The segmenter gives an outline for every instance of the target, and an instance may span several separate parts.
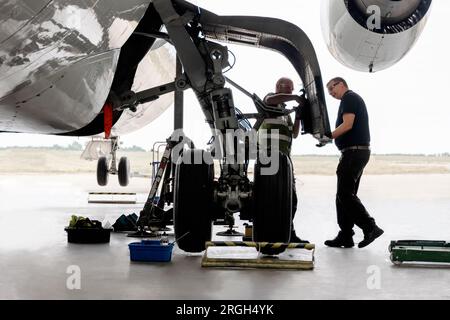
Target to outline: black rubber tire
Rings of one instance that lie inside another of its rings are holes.
[[[205,242],[211,240],[212,236],[212,219],[213,197],[214,165],[205,163],[195,164],[191,161],[192,164],[184,163],[183,158],[189,157],[192,159],[197,159],[204,154],[211,155],[202,150],[185,150],[183,157],[179,157],[175,170],[174,193],[174,226],[175,236],[179,248],[187,252],[201,252],[205,250]]]
[[[118,176],[119,184],[123,187],[127,186],[129,184],[130,174],[130,164],[129,160],[125,157],[121,157],[119,162],[118,169]]]
[[[253,201],[254,205],[253,238],[254,242],[262,242],[279,243],[277,242],[289,243],[291,231],[292,213],[292,165],[290,160],[285,154],[280,152],[279,155],[279,169],[274,175],[261,175],[261,169],[269,167],[270,165],[263,165],[257,160],[254,171],[254,182]],[[267,251],[262,253],[275,254],[282,252],[271,252]]]
[[[98,159],[97,168],[97,181],[98,185],[102,186],[106,186],[108,184],[109,172],[108,166],[108,162],[106,157],[101,157]]]

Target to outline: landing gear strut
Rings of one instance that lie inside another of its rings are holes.
[[[234,230],[235,226],[234,227],[235,220],[233,215],[228,213],[226,213],[224,222],[228,225],[228,229],[226,231],[218,232],[217,231],[216,235],[226,237],[235,237],[244,236],[244,234]]]

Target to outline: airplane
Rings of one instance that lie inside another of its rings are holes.
[[[252,16],[220,16],[183,0],[80,1],[76,0],[0,0],[0,132],[34,133],[65,136],[97,136],[103,133],[111,140],[111,159],[102,156],[98,162],[97,179],[100,185],[107,184],[107,173],[118,173],[121,186],[128,184],[129,164],[127,159],[120,159],[118,170],[116,164],[117,137],[147,125],[173,104],[173,94],[189,89],[194,91],[215,141],[215,148],[209,151],[186,147],[180,136],[176,140],[180,157],[176,161],[172,184],[173,222],[178,245],[185,252],[200,252],[205,250],[205,242],[211,239],[212,221],[240,212],[241,220],[253,220],[253,240],[259,242],[290,242],[291,225],[292,165],[287,156],[275,149],[269,160],[260,152],[251,152],[246,131],[257,130],[264,118],[289,114],[292,110],[278,110],[266,105],[259,97],[250,94],[258,113],[244,115],[234,107],[232,90],[226,85],[238,86],[222,74],[229,67],[228,50],[222,43],[231,43],[273,50],[284,56],[292,65],[303,82],[304,95],[308,102],[302,121],[303,134],[312,134],[322,146],[330,130],[320,66],[313,46],[308,37],[297,25],[275,18]],[[430,10],[432,0],[345,0],[322,0],[322,23],[324,38],[330,51],[338,61],[353,69],[366,72],[377,72],[394,65],[411,49],[424,27]],[[215,178],[213,157],[220,163],[220,178]],[[248,177],[249,161],[255,162],[253,182]],[[272,174],[264,174],[275,161],[278,169]],[[247,118],[257,119],[253,127],[248,126]],[[238,150],[243,149],[244,157],[238,160]],[[176,72],[176,58],[182,67]]]

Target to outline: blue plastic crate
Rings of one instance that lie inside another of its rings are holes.
[[[162,245],[159,240],[143,240],[140,242],[134,242],[129,244],[130,253],[130,257],[131,261],[142,261],[163,262],[167,262],[171,261],[172,251],[174,245],[173,243]]]

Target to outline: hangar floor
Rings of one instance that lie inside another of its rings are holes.
[[[334,205],[335,178],[328,176],[297,176],[297,187],[300,200],[295,225],[300,236],[316,244],[316,265],[314,271],[245,270],[205,269],[200,266],[201,255],[186,254],[175,247],[171,263],[147,264],[130,262],[127,244],[136,241],[121,234],[112,234],[110,243],[103,245],[82,245],[68,244],[64,229],[72,214],[87,216],[100,220],[106,219],[112,223],[123,213],[139,212],[149,187],[147,179],[134,178],[126,192],[137,192],[141,203],[134,205],[104,205],[87,203],[87,191],[115,191],[120,190],[112,176],[109,188],[101,189],[96,186],[94,177],[90,175],[1,175],[0,180],[0,289],[0,299],[270,299],[450,299],[450,273],[448,268],[424,266],[396,267],[389,260],[388,247],[390,240],[417,239],[450,240],[450,175],[402,175],[364,176],[360,190],[360,195],[367,208],[386,232],[382,237],[364,249],[335,249],[324,247],[323,242],[337,233]],[[68,266],[79,265],[81,272],[81,290],[69,290],[66,285]],[[358,228],[355,239],[356,243],[362,239],[362,233]],[[224,227],[215,227],[214,232],[223,231]]]

